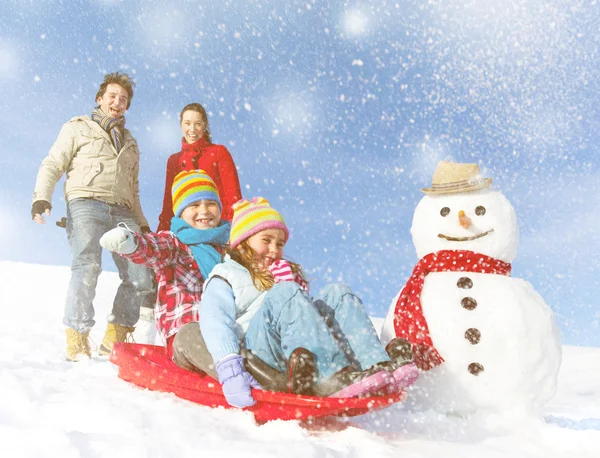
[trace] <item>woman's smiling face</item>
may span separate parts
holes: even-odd
[[[205,128],[203,120],[201,115],[199,112],[192,110],[188,110],[183,113],[181,121],[181,130],[183,134],[185,141],[190,144],[195,142],[203,137]]]

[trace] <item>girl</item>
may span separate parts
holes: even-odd
[[[241,198],[241,193],[237,170],[230,153],[225,146],[212,143],[207,115],[205,109],[199,103],[191,103],[184,107],[180,115],[180,127],[183,134],[181,151],[169,157],[166,168],[166,179],[162,211],[159,217],[158,231],[169,230],[173,213],[171,205],[172,201],[171,189],[174,177],[183,170],[204,169],[215,182],[222,204],[222,219],[231,221],[232,213],[231,206]]]
[[[123,227],[118,227],[104,234],[100,240],[100,244],[109,250],[117,253],[137,264],[144,264],[155,270],[158,283],[157,301],[155,307],[156,326],[167,347],[169,357],[173,357],[173,341],[175,336],[185,324],[198,321],[198,305],[201,299],[203,283],[214,266],[221,262],[223,249],[229,238],[230,225],[229,221],[221,221],[221,213],[222,205],[215,182],[202,169],[179,173],[175,178],[172,187],[172,210],[174,214],[170,224],[171,230],[157,233],[136,234]]]
[[[328,285],[312,301],[307,292],[307,283],[300,266],[282,259],[284,246],[289,236],[288,228],[280,214],[272,208],[267,200],[261,197],[235,203],[228,253],[223,263],[216,266],[208,277],[200,307],[200,330],[215,367],[224,394],[231,405],[245,407],[254,404],[250,389],[258,385],[255,379],[245,370],[243,353],[248,351],[277,371],[285,373],[298,349],[306,349],[312,354],[316,369],[316,381],[311,394],[322,396],[345,397],[367,395],[384,388],[398,390],[414,381],[418,373],[412,363],[401,358],[393,362],[381,345],[371,322],[360,300],[344,285]]]

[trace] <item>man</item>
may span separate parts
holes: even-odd
[[[98,241],[104,233],[124,222],[131,230],[145,232],[150,230],[141,208],[138,185],[139,153],[136,141],[125,127],[124,114],[130,105],[133,94],[134,83],[127,74],[117,73],[106,74],[96,96],[97,106],[90,116],[78,116],[64,124],[55,143],[41,165],[36,182],[31,213],[34,222],[45,225],[44,214],[50,216],[52,193],[61,176],[66,173],[64,191],[67,204],[67,234],[72,256],[71,277],[67,295],[63,322],[66,326],[67,348],[67,361],[79,361],[90,357],[89,332],[95,323],[93,303],[97,281],[101,270],[102,248]],[[134,330],[142,306],[152,308],[156,297],[152,272],[146,267],[132,263],[117,255],[113,255],[121,280],[99,351],[101,355],[110,355],[114,342],[124,342]]]

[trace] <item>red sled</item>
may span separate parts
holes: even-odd
[[[149,390],[172,393],[179,397],[206,406],[213,407],[235,408],[228,404],[222,392],[220,384],[209,376],[189,371],[179,367],[166,356],[166,347],[151,345],[124,343],[116,343],[110,356],[110,361],[119,367],[118,377],[128,382]],[[311,420],[322,417],[333,416],[351,417],[364,414],[370,411],[381,409],[406,399],[406,392],[402,391],[388,395],[366,398],[326,398],[252,389],[252,395],[258,401],[254,406],[244,409],[252,412],[257,422],[262,423],[272,420]]]

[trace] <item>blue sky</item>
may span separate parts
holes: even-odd
[[[208,109],[214,142],[227,145],[237,163],[244,196],[264,195],[283,213],[293,233],[286,252],[306,267],[315,289],[331,281],[346,281],[361,295],[370,313],[382,317],[417,261],[409,231],[415,206],[422,196],[420,189],[429,185],[437,160],[477,162],[512,203],[519,218],[520,244],[512,275],[529,280],[554,310],[566,344],[600,346],[599,267],[600,239],[599,146],[600,7],[590,0],[467,0],[425,2],[414,0],[346,2],[314,1],[94,1],[6,0],[0,6],[0,259],[65,266],[71,263],[64,231],[53,225],[65,213],[60,184],[56,187],[50,224],[42,228],[30,222],[30,201],[37,170],[65,121],[93,109],[96,90],[105,72],[122,71],[133,75],[138,85],[126,120],[142,151],[140,182],[143,207],[152,227],[156,227],[164,186],[164,168],[169,155],[179,150],[178,112],[187,103],[200,102]],[[115,269],[107,256],[105,269]]]

